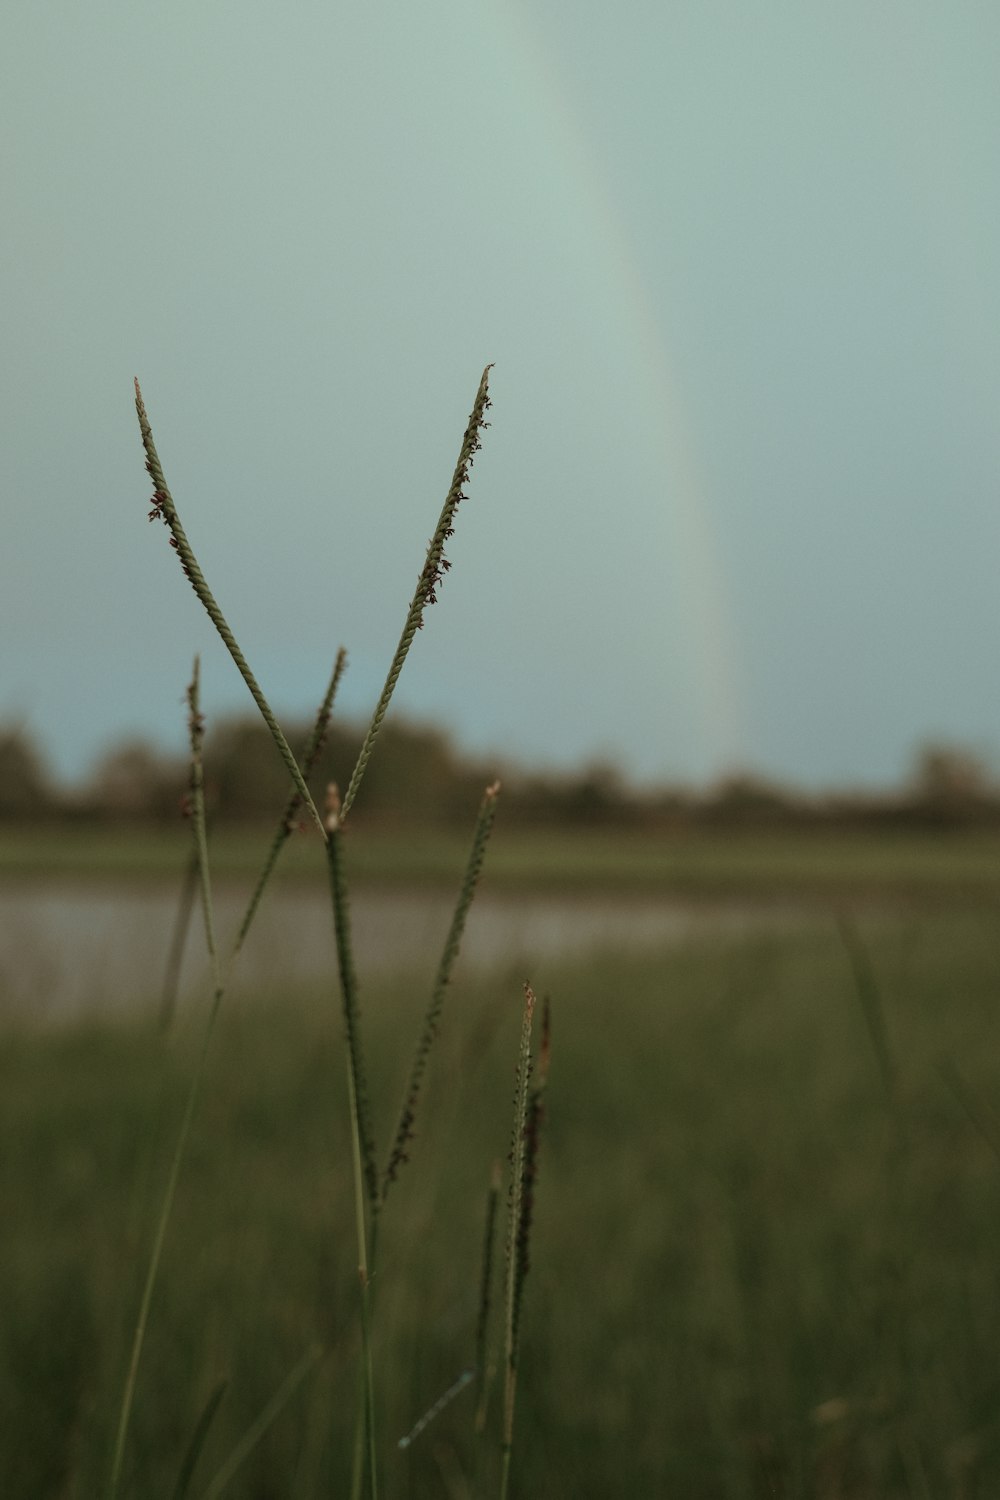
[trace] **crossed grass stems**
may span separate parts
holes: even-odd
[[[304,813],[325,844],[345,1038],[357,1241],[361,1359],[358,1412],[351,1476],[351,1500],[377,1500],[379,1468],[372,1345],[373,1285],[381,1210],[409,1155],[430,1054],[440,1024],[446,993],[497,812],[499,781],[485,789],[450,926],[420,1030],[392,1144],[380,1170],[372,1127],[357,978],[354,966],[344,842],[345,827],[410,646],[450,566],[445,553],[490,407],[487,366],[480,381],[455,470],[378,703],[344,794],[331,784],[322,815],[310,794],[308,781],[322,747],[347,657],[341,647],[302,757],[296,758],[208,586],[182,526],[159,459],[138,381],[134,382],[136,408],[153,494],[149,520],[162,520],[188,580],[238,667],[289,772],[292,788],[235,938],[224,960],[216,937],[207,840],[202,765],[203,722],[197,657],[187,694],[190,759],[188,806],[193,832],[193,856],[210,964],[212,992],[160,1208],[134,1330],[113,1449],[106,1500],[117,1500],[122,1484],[128,1435],[145,1335],[168,1227],[206,1068],[211,1039],[230,975],[284,846]],[[548,1006],[545,1002],[539,1051],[533,1050],[534,992],[525,983],[510,1149],[501,1353],[492,1353],[495,1241],[502,1181],[499,1164],[494,1165],[485,1214],[474,1362],[425,1413],[397,1446],[407,1448],[451,1400],[470,1384],[475,1384],[474,1431],[485,1442],[491,1387],[497,1374],[503,1374],[499,1492],[502,1500],[509,1492],[523,1287],[527,1273],[539,1141],[550,1052]],[[314,1341],[202,1493],[203,1500],[219,1496],[327,1350]],[[197,1421],[179,1467],[174,1500],[185,1500],[226,1382],[214,1388]]]

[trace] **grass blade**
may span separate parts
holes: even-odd
[[[200,1415],[181,1466],[177,1483],[173,1492],[172,1500],[184,1500],[189,1490],[191,1481],[209,1431],[222,1399],[228,1387],[228,1378],[219,1382],[211,1393]]]
[[[972,1089],[952,1057],[944,1057],[939,1065],[940,1075],[996,1159],[1000,1164],[1000,1130],[983,1102]]]
[[[273,872],[282,849],[294,830],[297,816],[302,804],[302,798],[297,788],[290,795],[236,937],[231,957],[235,959],[244,942],[254,918],[265,888]],[[346,650],[339,648],[326,693],[318,711],[312,732],[303,751],[302,776],[307,780],[316,763],[324,743],[337,690],[346,665]]]
[[[894,1105],[896,1097],[896,1072],[891,1051],[881,995],[870,957],[852,918],[842,912],[837,919],[838,930],[850,963],[858,996],[867,1025],[887,1098]]]
[[[159,1011],[158,1026],[161,1033],[165,1034],[170,1031],[177,1010],[181,969],[196,895],[198,890],[198,864],[196,851],[191,851],[183,875],[177,910],[165,971]]]
[[[191,751],[190,804],[206,943],[212,969],[213,988],[220,989],[221,977],[214,924],[214,914],[209,871],[204,795],[204,779],[202,755],[204,736],[204,720],[200,712],[199,692],[200,688],[200,662],[195,656],[192,680],[188,690],[189,730]]]
[[[517,1231],[514,1330],[515,1346],[517,1342],[524,1285],[530,1266],[530,1243],[535,1204],[540,1136],[545,1114],[545,1100],[551,1051],[551,1025],[550,1004],[547,996],[543,1002],[542,1028],[537,1071],[538,1083],[530,1092],[524,1129],[524,1157],[520,1212]]]
[[[359,994],[352,949],[349,906],[342,848],[343,832],[340,800],[336,784],[330,784],[327,795],[327,857],[342,1004],[347,1044],[347,1069],[352,1148],[362,1341],[361,1404],[359,1415],[359,1440],[355,1448],[352,1497],[360,1495],[366,1460],[369,1500],[376,1500],[377,1486],[372,1338],[371,1275],[368,1242],[370,1217],[372,1242],[371,1266],[374,1262],[376,1219],[379,1203],[376,1157],[368,1101],[367,1079],[361,1039]]]
[[[486,789],[479,811],[469,855],[452,920],[419,1037],[392,1148],[383,1177],[382,1190],[383,1202],[390,1185],[396,1178],[401,1167],[408,1159],[408,1146],[413,1137],[417,1107],[431,1048],[438,1033],[445,995],[460,947],[466,921],[482,869],[487,845],[495,819],[501,783],[495,782]]]
[[[485,1217],[482,1252],[479,1303],[475,1342],[475,1367],[477,1387],[475,1429],[478,1434],[485,1430],[489,1390],[493,1372],[488,1355],[490,1314],[492,1302],[493,1276],[497,1219],[502,1175],[500,1162],[496,1161],[493,1167]]]
[[[327,860],[331,894],[339,976],[352,1092],[352,1116],[356,1126],[361,1166],[367,1200],[373,1212],[377,1210],[379,1199],[375,1149],[370,1114],[367,1080],[361,1035],[359,991],[353,957],[348,895],[342,848],[343,834],[338,789],[331,783],[327,796]]]
[[[115,1500],[120,1485],[124,1454],[145,1334],[164,1244],[191,1126],[204,1075],[210,1041],[223,993],[214,936],[214,924],[206,839],[201,756],[203,725],[199,705],[199,665],[197,657],[188,693],[191,758],[191,810],[206,935],[213,975],[214,991],[171,1163],[138,1312],[116,1433],[108,1491],[109,1500]]]
[[[176,1010],[180,971],[198,880],[198,858],[194,851],[185,869],[175,924],[165,973],[159,1018],[160,1032],[168,1032]],[[232,965],[241,950],[257,911],[264,892],[286,842],[291,837],[302,800],[297,790],[293,789],[282,815],[233,944],[229,960]],[[346,665],[346,653],[342,647],[338,652],[326,693],[318,711],[312,731],[303,751],[302,764],[303,775],[307,780],[323,748],[337,689]]]
[[[520,1295],[523,1279],[519,1274],[521,1259],[519,1250],[525,1182],[528,1120],[530,1096],[529,1087],[532,1068],[532,1031],[535,1003],[535,996],[530,986],[525,983],[521,1033],[516,1072],[514,1116],[510,1157],[511,1172],[506,1251],[506,1299],[504,1366],[505,1371],[502,1457],[501,1500],[505,1500],[508,1492],[517,1378]]]
[[[172,545],[177,552],[184,572],[240,672],[268,728],[304,804],[307,808],[321,834],[325,838],[324,828],[301,771],[277,721],[229,626],[208,586],[182,526],[173,500],[167,485],[154,442],[139,383],[135,379],[135,402],[146,459],[146,467],[154,486],[150,519],[161,518],[170,529]]]
[[[291,1400],[306,1377],[323,1356],[323,1348],[317,1344],[310,1348],[288,1376],[211,1481],[202,1496],[202,1500],[215,1500],[225,1489],[252,1453],[267,1431]]]
[[[343,799],[342,818],[346,818],[353,804],[397,681],[416,632],[421,627],[425,608],[436,601],[438,587],[450,565],[444,554],[445,543],[453,533],[455,516],[460,502],[465,498],[464,491],[475,455],[481,446],[480,433],[486,427],[485,414],[489,408],[488,379],[492,366],[488,364],[482,375],[472,411],[469,418],[452,482],[429,546],[426,558],[385,683]]]

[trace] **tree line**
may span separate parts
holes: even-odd
[[[810,794],[752,773],[734,773],[700,789],[682,785],[636,788],[609,762],[592,763],[572,772],[545,772],[464,755],[444,730],[397,720],[384,728],[354,816],[388,824],[466,824],[486,784],[499,774],[505,785],[505,819],[535,826],[694,827],[726,829],[833,825],[937,828],[1000,827],[1000,781],[983,757],[959,746],[935,744],[922,747],[904,784],[884,791]],[[23,726],[0,727],[0,821],[67,820],[170,822],[181,816],[188,778],[186,761],[136,737],[105,753],[83,785],[67,790],[51,776],[39,744]],[[232,822],[272,819],[288,799],[288,778],[265,728],[252,718],[221,719],[208,733],[205,749],[207,801],[213,817]],[[318,802],[328,782],[346,783],[361,739],[360,727],[332,727],[312,779]],[[290,733],[290,743],[305,743],[308,725]]]

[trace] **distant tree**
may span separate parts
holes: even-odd
[[[458,811],[468,816],[468,805],[459,792],[462,770],[449,736],[438,728],[395,722],[384,729],[366,775],[366,783],[358,804],[358,811],[402,821],[420,822],[447,819]],[[470,806],[475,807],[483,786],[479,786]]]
[[[383,727],[356,808],[356,817],[416,823],[455,816],[468,819],[491,775],[484,775],[460,762],[445,731],[397,720]],[[209,730],[205,751],[205,775],[210,797],[220,816],[236,818],[272,817],[284,806],[290,791],[289,777],[265,728],[255,720],[242,718],[224,721]],[[363,735],[362,727],[334,725],[311,777],[311,788],[320,802],[331,779],[346,787]],[[288,726],[289,743],[297,750],[308,738],[308,725]]]
[[[509,793],[504,816],[527,824],[578,825],[630,825],[643,816],[647,809],[642,798],[627,786],[618,767],[609,761],[595,760],[576,772],[538,774],[511,769],[504,778]]]
[[[265,727],[257,720],[241,718],[210,724],[204,753],[205,777],[210,802],[222,816],[240,818],[276,815],[287,799],[290,788],[289,774],[276,753],[273,741]],[[296,746],[296,737],[289,741]]]
[[[87,800],[95,810],[112,817],[146,817],[166,820],[177,815],[186,784],[186,769],[181,761],[158,753],[142,740],[136,739],[117,747],[102,758],[93,775]]]
[[[921,747],[917,754],[913,780],[917,791],[926,797],[963,798],[988,796],[996,790],[996,783],[984,759],[966,748],[935,743],[930,743]]]
[[[0,819],[28,818],[50,812],[54,809],[56,798],[41,755],[34,742],[23,728],[0,728]]]
[[[936,821],[953,822],[973,821],[996,809],[1000,792],[997,781],[985,759],[965,747],[933,742],[921,747],[917,754],[911,784],[912,800],[918,812]]]
[[[797,812],[795,801],[786,789],[751,773],[735,773],[721,781],[706,798],[703,804],[704,815],[712,822],[732,824],[771,824],[786,821]]]
[[[626,797],[620,770],[608,761],[594,761],[568,783],[562,803],[562,814],[572,822],[591,824],[608,822],[621,815],[626,802]]]

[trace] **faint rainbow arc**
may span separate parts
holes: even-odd
[[[681,547],[686,565],[679,573],[688,582],[683,605],[697,643],[698,661],[690,664],[692,696],[698,712],[704,752],[717,770],[739,763],[746,740],[746,711],[737,642],[707,490],[699,468],[660,321],[611,191],[598,166],[595,152],[587,150],[587,134],[546,46],[518,0],[510,0],[492,16],[503,24],[501,39],[541,120],[550,148],[571,177],[619,303],[623,321],[622,340],[636,349],[643,374],[640,384],[648,409],[649,444],[664,472],[665,537],[673,522],[674,545]]]

